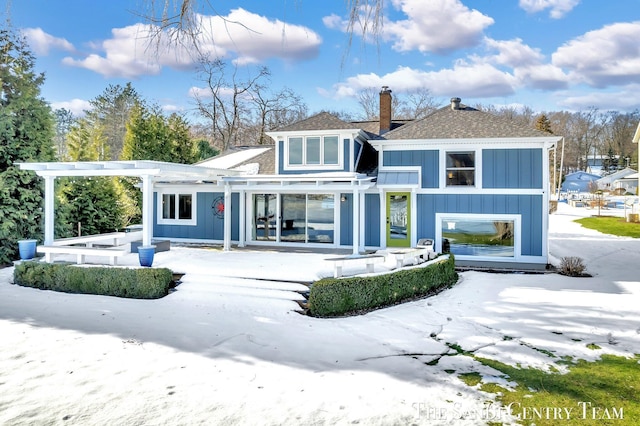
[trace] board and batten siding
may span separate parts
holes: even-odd
[[[478,194],[417,194],[417,238],[434,238],[436,234],[436,228],[435,217],[436,213],[489,214],[516,214],[521,215],[521,256],[543,256],[543,195]]]
[[[422,177],[421,188],[439,188],[439,150],[403,150],[401,151],[383,151],[383,167],[420,166]]]
[[[494,189],[543,189],[543,149],[531,148],[533,149],[483,149],[482,154],[482,184],[483,188]]]
[[[154,237],[163,238],[174,238],[198,240],[211,240],[222,241],[224,238],[224,220],[214,214],[212,207],[214,200],[221,196],[224,200],[224,193],[220,192],[199,192],[196,194],[197,200],[196,225],[162,224],[158,224],[157,198],[158,194],[154,192],[154,228],[153,233]],[[239,205],[239,193],[232,193],[231,213],[232,221],[232,231],[231,240],[239,240],[239,209],[235,206]]]
[[[353,242],[353,193],[342,193],[340,199],[340,245],[345,246],[351,246]],[[344,197],[344,201],[341,201],[342,197]]]

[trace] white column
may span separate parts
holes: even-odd
[[[356,187],[353,191],[353,209],[352,228],[353,234],[352,239],[353,253],[354,255],[359,254],[360,227],[359,222],[360,224],[360,201],[358,188]]]
[[[246,222],[247,217],[245,205],[246,205],[246,191],[240,191],[239,198],[239,240],[238,247],[244,247],[246,238],[246,226],[247,220]]]
[[[145,246],[151,245],[151,243],[153,232],[153,187],[152,176],[146,175],[142,177],[142,194],[143,198],[142,209],[142,227],[143,225],[142,234],[142,245]]]
[[[365,197],[365,193],[359,193],[359,202],[361,207],[360,209],[359,232],[360,235],[359,248],[360,253],[365,251],[365,228],[366,216]]]
[[[223,251],[230,251],[231,245],[231,233],[232,229],[231,222],[231,189],[229,184],[225,182],[224,199],[224,228],[223,247]]]
[[[387,220],[386,207],[387,209],[386,202],[386,193],[382,190],[380,190],[380,200],[379,205],[380,203],[380,247],[386,250],[387,246]]]
[[[55,176],[45,176],[45,195],[44,218],[45,225],[44,234],[44,245],[52,245],[54,240],[55,206],[54,200],[55,200]]]

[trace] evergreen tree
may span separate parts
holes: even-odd
[[[102,94],[90,101],[91,107],[87,112],[86,119],[92,126],[101,128],[108,148],[109,156],[104,160],[118,160],[121,156],[126,130],[126,125],[134,108],[142,102],[136,90],[132,87],[131,83],[127,83],[124,87],[117,85],[109,85]]]
[[[70,177],[59,179],[57,194],[59,205],[57,209],[58,234],[65,237],[77,235],[80,231],[83,235],[112,232],[124,226],[122,193],[115,177]],[[70,130],[67,136],[67,160],[74,161],[94,161],[109,159],[109,151],[101,125],[93,125],[87,120],[81,118]]]
[[[0,28],[0,218],[0,264],[6,264],[17,257],[17,240],[25,238],[41,238],[43,234],[43,181],[33,172],[20,170],[16,163],[34,161],[54,161],[53,139],[54,135],[54,124],[53,115],[49,106],[40,96],[40,87],[44,81],[44,75],[34,72],[34,58],[23,37],[19,36],[9,27]]]

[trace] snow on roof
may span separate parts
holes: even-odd
[[[216,156],[198,163],[197,165],[199,166],[218,169],[230,169],[254,158],[271,149],[272,145],[267,147],[252,147],[230,152]]]

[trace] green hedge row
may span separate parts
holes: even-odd
[[[135,268],[79,267],[71,264],[53,263],[46,263],[33,261],[19,263],[14,270],[14,283],[19,285],[54,291],[114,296],[119,297],[145,299],[154,299],[163,297],[167,295],[173,279],[173,274],[171,270],[164,268]]]
[[[308,304],[311,315],[321,317],[338,316],[395,304],[402,301],[424,296],[436,290],[454,285],[459,278],[455,270],[455,262],[453,254],[448,259],[425,266],[399,270],[388,274],[369,276],[358,276],[338,279],[334,278],[325,278],[316,282],[311,286]]]

